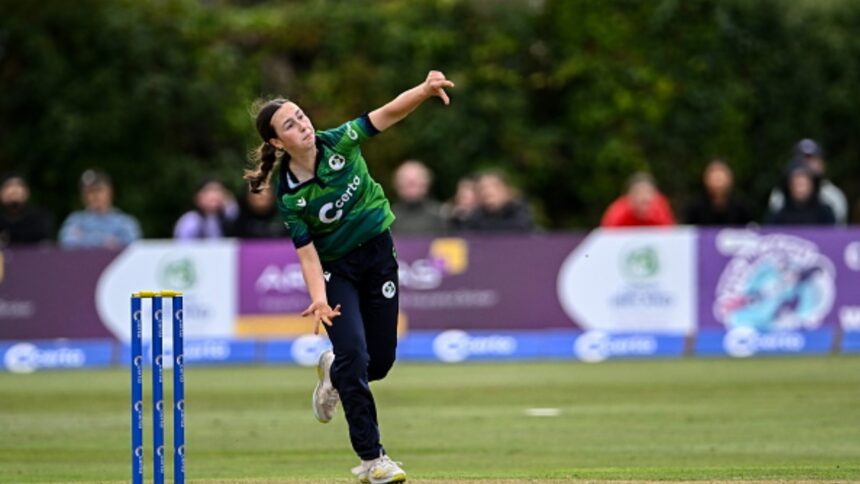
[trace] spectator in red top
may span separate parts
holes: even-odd
[[[601,227],[665,226],[676,224],[674,215],[666,197],[658,191],[654,178],[650,174],[640,172],[633,175],[628,182],[627,192],[616,200],[608,207],[603,216],[601,222]]]

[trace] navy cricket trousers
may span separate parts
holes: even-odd
[[[363,461],[378,458],[384,451],[381,444],[375,403],[368,382],[384,378],[394,363],[397,338],[398,292],[398,267],[391,233],[386,230],[339,259],[322,263],[325,274],[327,298],[330,306],[341,305],[341,315],[333,319],[333,325],[325,327],[333,346],[335,358],[331,371],[331,380],[340,397],[349,428],[350,439],[354,450]]]

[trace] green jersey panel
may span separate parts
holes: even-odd
[[[369,174],[366,163],[360,150],[361,143],[378,133],[366,114],[336,128],[316,132],[317,154],[314,178],[300,183],[290,171],[288,162],[282,163],[278,177],[277,204],[282,218],[287,226],[294,244],[298,248],[313,242],[321,260],[332,260],[342,257],[357,246],[388,229],[395,218],[382,188]]]

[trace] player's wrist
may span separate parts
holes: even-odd
[[[434,91],[428,82],[426,81],[415,87],[417,91],[418,89],[422,101],[426,100],[434,96]]]

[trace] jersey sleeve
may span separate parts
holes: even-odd
[[[361,143],[379,133],[379,131],[372,123],[367,113],[347,122],[336,128],[319,132],[318,136],[324,140],[327,144],[333,147],[335,151],[346,155],[351,153],[354,149],[358,148]]]
[[[301,218],[299,213],[286,207],[281,197],[277,198],[277,206],[278,210],[296,249],[298,249],[309,244],[312,240],[307,224]]]

